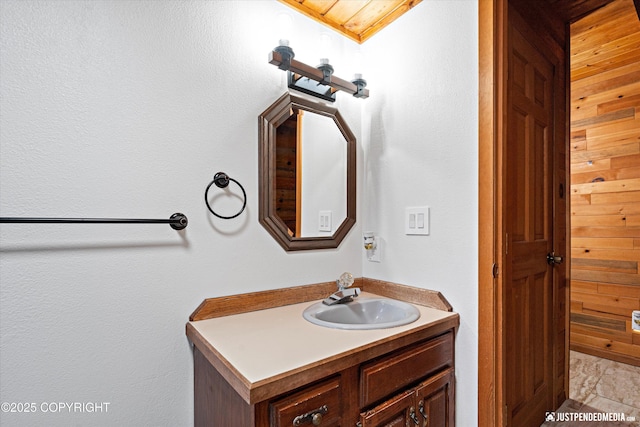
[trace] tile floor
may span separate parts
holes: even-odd
[[[585,420],[546,422],[540,427],[615,427],[640,426],[640,367],[625,364],[577,352],[570,351],[570,396],[556,412],[556,419],[560,418],[558,413],[582,413],[588,416],[598,413],[623,413],[626,418],[635,417],[635,421],[589,421]]]

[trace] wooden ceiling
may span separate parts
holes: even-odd
[[[546,2],[554,11],[564,22],[572,22],[585,16],[607,4],[612,2],[614,0],[546,0]]]
[[[640,24],[632,0],[618,0],[600,9],[571,25],[571,32],[580,35],[571,37],[571,80],[575,81],[627,66],[635,69],[625,77],[617,76],[605,82],[611,88],[617,85],[629,84],[640,81],[640,71],[635,64],[640,64]]]
[[[278,0],[290,7],[319,22],[330,27],[358,43],[362,43],[422,1],[423,0]],[[605,5],[612,2],[612,0],[536,0],[536,6],[554,10],[555,14],[564,22],[573,22],[583,17]],[[640,8],[640,0],[633,0],[636,8]],[[525,0],[529,3],[533,0]]]
[[[386,26],[408,11],[423,0],[278,0],[317,21],[330,27],[358,43],[362,43]]]

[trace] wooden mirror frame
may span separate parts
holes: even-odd
[[[356,139],[342,116],[336,108],[285,93],[259,116],[259,221],[281,246],[287,251],[323,249],[337,248],[356,221]],[[347,165],[346,217],[332,236],[292,237],[288,228],[277,214],[275,209],[276,191],[275,175],[276,155],[276,129],[290,117],[294,108],[303,110],[331,118],[337,126],[346,141],[347,147]]]

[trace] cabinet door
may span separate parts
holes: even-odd
[[[358,424],[359,427],[404,427],[408,425],[412,409],[415,414],[414,402],[415,404],[415,390],[409,390],[381,404],[370,410],[360,414],[360,420]]]
[[[416,392],[416,401],[418,416],[420,420],[420,426],[425,427],[454,427],[455,422],[454,399],[454,370],[448,369],[424,382],[417,387]]]

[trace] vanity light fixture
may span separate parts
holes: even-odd
[[[360,98],[367,98],[369,95],[369,91],[366,87],[366,80],[363,79],[361,74],[355,74],[354,79],[350,82],[333,75],[334,70],[326,58],[321,59],[321,64],[316,67],[312,67],[294,59],[295,55],[287,40],[280,40],[280,44],[269,53],[269,63],[275,65],[282,70],[287,71],[288,75],[288,87],[331,102],[335,101],[337,91],[341,90],[351,94],[355,97]]]

